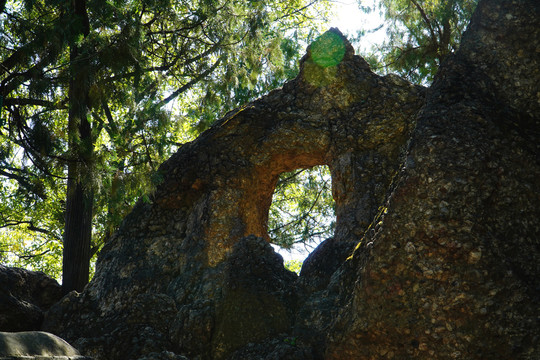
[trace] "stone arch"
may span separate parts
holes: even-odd
[[[328,165],[332,174],[338,225],[336,232],[338,239],[359,239],[382,201],[392,178],[399,166],[399,157],[414,123],[414,116],[423,102],[424,89],[410,84],[395,76],[380,77],[371,72],[368,65],[361,57],[355,56],[351,44],[336,30],[332,30],[333,38],[337,36],[343,41],[346,50],[339,65],[323,67],[314,62],[309,49],[298,77],[277,90],[256,101],[229,113],[193,143],[184,147],[163,166],[165,181],[154,197],[161,206],[178,207],[184,199],[194,199],[195,203],[183,204],[200,210],[188,212],[198,215],[198,237],[207,244],[208,262],[215,265],[222,261],[237,240],[251,234],[267,238],[266,231],[267,214],[275,184],[280,173],[297,168]]]
[[[288,309],[291,279],[281,264],[276,267],[276,255],[270,263],[264,254],[273,253],[269,244],[260,244],[260,237],[266,238],[266,222],[272,194],[279,174],[297,168],[326,165],[330,168],[337,224],[334,242],[358,242],[382,201],[401,160],[400,155],[414,125],[415,117],[424,100],[424,89],[410,84],[394,76],[381,77],[371,72],[367,63],[354,54],[353,48],[338,30],[330,30],[332,41],[341,40],[343,53],[336,64],[323,56],[325,66],[318,64],[311,55],[311,47],[302,61],[300,74],[280,89],[229,113],[194,141],[184,145],[159,168],[164,178],[148,202],[140,201],[105,246],[98,261],[96,275],[84,294],[85,300],[95,308],[83,309],[68,326],[81,334],[112,320],[123,332],[123,338],[139,337],[137,328],[130,325],[130,316],[140,319],[141,327],[159,328],[152,337],[156,347],[167,349],[171,341],[183,353],[207,359],[212,337],[216,339],[216,324],[225,324],[228,315],[236,316],[243,311],[234,300],[239,291],[255,303],[266,298],[264,287],[255,289],[245,285],[241,272],[266,271],[272,274],[270,285],[276,288],[275,308]],[[138,358],[140,349],[125,349],[119,345],[106,350],[105,358]],[[138,312],[138,302],[155,304],[156,313],[150,318]],[[86,311],[98,314],[91,327],[83,325]],[[249,260],[250,252],[241,250],[242,244],[251,244],[250,250],[263,252]],[[282,333],[285,328],[268,326],[264,334]],[[248,330],[242,341],[257,341]],[[83,338],[91,335],[69,335],[69,338]],[[171,329],[162,330],[160,326],[170,323]],[[214,349],[220,349],[223,344],[216,340]],[[129,294],[130,301],[125,301],[122,294]],[[252,279],[258,279],[257,274],[250,273]],[[231,278],[238,280],[238,286],[233,284]]]
[[[107,360],[159,358],[170,358],[172,353],[198,359],[307,358],[337,359],[382,356],[389,358],[449,358],[471,353],[499,359],[539,356],[536,336],[539,332],[537,298],[538,260],[539,167],[530,138],[515,130],[516,123],[531,129],[538,124],[537,80],[538,14],[536,2],[481,1],[458,51],[443,63],[424,104],[423,90],[392,76],[380,77],[370,72],[366,63],[345,43],[345,51],[338,65],[318,66],[308,49],[299,77],[272,93],[228,115],[191,144],[186,144],[160,168],[165,178],[150,202],[140,202],[100,253],[95,277],[82,294],[70,293],[49,310],[44,328],[61,335],[85,353]],[[285,270],[270,245],[258,236],[245,236],[252,226],[237,205],[263,180],[271,181],[272,158],[288,152],[302,156],[315,153],[317,148],[331,168],[339,220],[335,243],[358,239],[377,206],[382,204],[388,190],[394,191],[380,230],[368,238],[373,245],[362,244],[332,278],[331,285],[317,292],[320,281],[310,285],[315,290],[303,304],[296,300],[307,291],[300,280]],[[401,153],[415,124],[403,169]],[[398,183],[395,189],[390,183],[399,169]],[[335,57],[321,57],[325,64],[331,64]],[[300,337],[295,346],[285,342]]]
[[[310,156],[304,153],[298,157],[290,154],[280,154],[273,159],[272,163],[274,166],[267,168],[258,168],[256,171],[256,176],[251,193],[253,197],[246,197],[238,206],[243,209],[243,219],[247,225],[245,235],[254,235],[265,238],[268,241],[270,241],[267,231],[268,215],[276,185],[280,175],[285,172],[289,172],[296,169],[307,168],[320,165],[326,165],[316,156]]]

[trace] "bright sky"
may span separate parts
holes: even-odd
[[[378,11],[374,11],[369,14],[363,12],[359,9],[358,0],[335,0],[334,5],[336,14],[329,24],[329,27],[337,27],[345,35],[349,37],[356,35],[357,31],[364,29],[365,30],[373,30],[380,26],[385,20],[380,16]],[[385,35],[385,29],[382,28],[374,32],[366,34],[362,39],[360,46],[364,49],[370,49],[372,45],[380,44],[384,41]],[[375,0],[362,1],[364,5],[373,6],[379,1]]]
[[[349,38],[356,36],[357,31],[362,29],[369,30],[379,27],[383,22],[383,18],[379,16],[377,11],[367,14],[361,11],[356,0],[335,0],[335,16],[328,25],[328,28],[337,27],[343,34]],[[303,245],[299,245],[290,251],[282,249],[276,245],[272,245],[277,252],[281,254],[285,261],[294,260],[298,260],[303,261],[314,248],[307,247]],[[376,44],[380,44],[384,41],[385,33],[384,27],[372,33],[368,33],[363,37],[360,45],[363,51],[369,49]],[[371,0],[372,5],[375,0]]]

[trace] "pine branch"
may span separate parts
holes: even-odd
[[[435,33],[431,22],[426,14],[424,10],[418,3],[416,0],[411,0],[412,4],[413,3],[420,13],[426,25],[427,26],[434,45],[438,43],[437,38]]]
[[[23,98],[4,98],[4,106],[18,105],[23,106],[31,105],[51,108],[54,109],[67,109],[67,106],[54,102],[46,100],[37,99]]]
[[[2,219],[3,223],[1,225],[0,223],[0,228],[6,228],[24,225],[29,225],[26,229],[35,232],[44,234],[48,236],[50,236],[59,241],[61,241],[61,238],[60,238],[53,232],[49,230],[35,226],[33,221],[23,220],[19,221],[13,220],[8,220]],[[38,246],[38,248],[44,245],[43,243],[42,245]]]
[[[276,187],[276,189],[288,184],[289,181],[293,179],[300,174],[306,170],[307,169],[300,169],[299,171],[295,172],[291,175],[284,179],[280,179],[277,184]]]
[[[269,232],[276,232],[284,228],[286,228],[292,225],[297,224],[309,217],[310,217],[310,214],[317,203],[318,203],[319,199],[326,187],[325,186],[327,182],[325,180],[321,188],[318,192],[310,207],[307,211],[303,213],[301,217],[297,219],[294,219],[287,223],[270,230]],[[288,215],[292,216],[292,213]]]
[[[200,81],[210,74],[218,67],[222,60],[221,56],[212,66],[198,76],[193,79],[178,89],[169,96],[157,104],[157,108],[164,106],[184,92],[188,90]]]
[[[0,176],[3,176],[9,179],[15,180],[18,183],[24,187],[24,188],[33,193],[36,193],[35,188],[35,187],[30,181],[30,180],[22,176],[13,173],[7,172],[1,169],[0,170]],[[38,194],[38,196],[39,196],[43,198],[42,196]]]

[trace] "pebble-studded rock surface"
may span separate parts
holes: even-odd
[[[230,113],[194,141],[185,145],[161,167],[164,180],[148,202],[141,201],[102,250],[94,279],[81,294],[72,293],[49,311],[44,329],[59,334],[86,355],[101,359],[411,359],[534,359],[540,357],[539,263],[540,216],[539,95],[540,14],[537,1],[481,0],[459,51],[445,62],[428,92],[393,75],[377,76],[336,29],[326,33],[307,49],[298,77],[264,97]],[[272,193],[280,172],[322,164],[330,166],[337,218],[335,235],[308,259],[300,277],[286,271],[267,241],[266,224]]]

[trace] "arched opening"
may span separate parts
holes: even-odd
[[[328,166],[323,165],[305,169],[299,169],[281,174],[274,190],[268,218],[268,234],[275,250],[283,256],[286,267],[298,273],[304,260],[322,241],[333,236],[336,223],[335,204],[332,194],[331,176]]]

